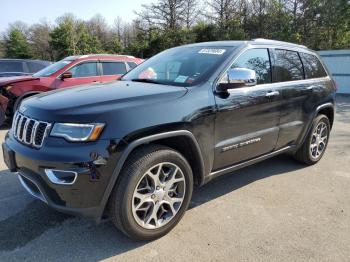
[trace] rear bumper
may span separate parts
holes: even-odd
[[[19,142],[10,134],[8,134],[4,143],[7,149],[13,151],[15,166],[12,170],[16,173],[23,187],[34,197],[44,202],[56,210],[73,215],[90,217],[98,222],[101,218],[105,205],[102,200],[118,159],[118,153],[108,150],[111,141],[103,140],[98,142],[81,144],[67,142],[62,139],[47,139],[46,144],[40,149],[31,148]],[[66,180],[65,171],[70,176]]]

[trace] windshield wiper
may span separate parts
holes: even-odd
[[[131,81],[136,82],[152,83],[157,84],[164,84],[160,82],[152,79],[145,79],[141,78],[143,79],[135,78],[137,79],[131,79]]]

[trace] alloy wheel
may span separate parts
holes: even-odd
[[[138,225],[146,229],[157,229],[167,224],[173,219],[180,209],[184,199],[186,190],[186,182],[185,177],[181,169],[176,164],[168,162],[162,162],[150,168],[140,179],[134,191],[132,199],[132,214]]]
[[[325,149],[327,144],[328,136],[328,127],[325,122],[320,122],[316,127],[313,132],[311,139],[310,148],[310,153],[312,158],[317,159],[321,156]]]

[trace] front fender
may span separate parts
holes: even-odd
[[[112,174],[109,182],[105,191],[102,199],[100,205],[99,211],[96,217],[98,223],[101,218],[111,193],[115,185],[121,171],[125,162],[132,151],[139,146],[162,139],[180,136],[185,136],[189,138],[193,142],[196,152],[199,157],[200,166],[199,168],[202,179],[204,182],[204,163],[200,147],[194,135],[190,131],[186,130],[178,130],[174,131],[171,131],[152,135],[137,139],[132,142],[126,146],[120,157]]]

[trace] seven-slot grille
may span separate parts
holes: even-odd
[[[19,141],[25,144],[33,146],[37,148],[41,147],[46,136],[52,124],[45,122],[36,120],[28,117],[16,111],[13,122],[12,127],[12,131],[15,138]]]

